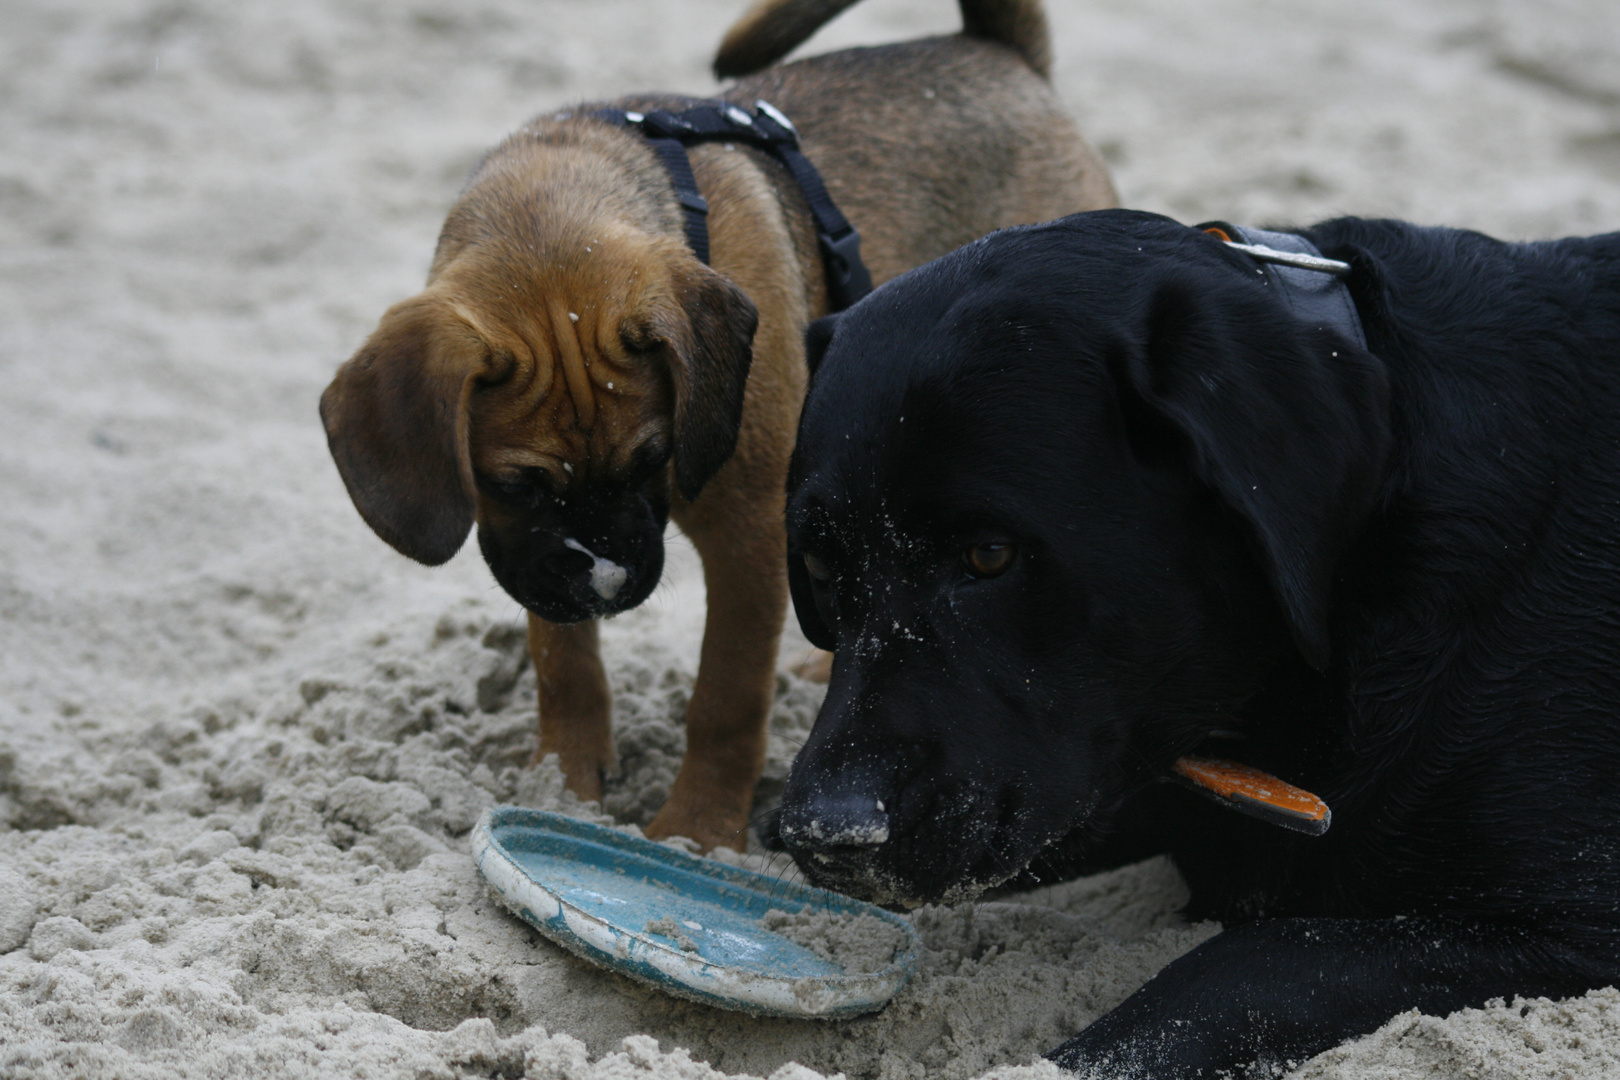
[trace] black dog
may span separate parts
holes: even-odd
[[[791,473],[789,515],[794,602],[808,638],[837,652],[828,697],[787,784],[779,834],[813,881],[895,905],[967,897],[997,883],[1047,881],[1171,852],[1192,890],[1191,913],[1228,927],[1051,1055],[1065,1068],[1164,1080],[1305,1058],[1413,1007],[1436,1014],[1510,995],[1572,996],[1620,978],[1620,234],[1530,245],[1388,221],[1337,220],[1304,233],[1324,254],[1352,265],[1348,283],[1369,347],[1296,317],[1250,258],[1212,236],[1144,212],[1104,211],[996,234],[891,282],[846,313],[811,327],[814,374]],[[1232,757],[1314,791],[1333,807],[1333,826],[1321,839],[1283,831],[1158,782],[1182,754]]]

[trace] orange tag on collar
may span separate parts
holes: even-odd
[[[1173,767],[1174,778],[1196,791],[1232,809],[1275,825],[1314,836],[1320,836],[1328,830],[1331,822],[1331,810],[1319,797],[1257,769],[1227,760],[1186,756],[1177,760]]]

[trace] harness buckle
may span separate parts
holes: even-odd
[[[859,234],[838,210],[815,167],[800,149],[798,132],[791,120],[768,102],[757,99],[755,116],[737,104],[723,101],[701,102],[679,113],[662,109],[632,110],[605,108],[592,114],[608,123],[637,129],[667,169],[682,213],[687,244],[702,263],[709,263],[707,216],[709,205],[698,188],[687,153],[687,145],[714,140],[734,140],[767,151],[786,167],[806,200],[815,225],[825,274],[830,311],[842,311],[872,291],[871,276],[861,257]]]
[[[765,100],[761,99],[755,101],[757,110],[767,116],[796,139],[798,135],[797,129],[790,119]]]
[[[755,103],[759,113],[754,119],[754,129],[765,137],[769,142],[797,149],[799,145],[799,134],[789,119],[764,100],[760,100]]]
[[[873,289],[871,276],[860,256],[860,237],[858,231],[852,227],[837,237],[822,233],[818,233],[818,242],[825,266],[830,308],[835,311],[846,309]]]
[[[640,124],[644,132],[657,137],[680,139],[684,135],[694,132],[693,126],[678,115],[661,110],[656,110],[644,114]]]

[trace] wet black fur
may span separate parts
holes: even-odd
[[[790,478],[790,561],[797,612],[810,639],[837,650],[829,696],[785,791],[781,833],[812,879],[892,903],[965,895],[989,884],[1051,881],[1170,852],[1192,889],[1191,913],[1227,927],[1051,1055],[1065,1068],[1163,1080],[1305,1058],[1413,1007],[1436,1014],[1513,995],[1571,996],[1620,979],[1620,233],[1532,245],[1388,221],[1336,220],[1306,231],[1327,256],[1347,260],[1370,350],[1294,321],[1246,260],[1211,237],[1150,214],[1107,210],[999,233],[897,279],[809,335],[815,370]],[[1252,821],[1159,780],[1188,751],[1239,759],[1319,793],[1334,809],[1331,832],[1317,840]],[[1016,543],[1015,563],[999,578],[973,578],[960,552],[987,539]],[[888,829],[885,843],[820,842],[815,838],[876,827]],[[831,571],[824,583],[805,573],[806,552]]]

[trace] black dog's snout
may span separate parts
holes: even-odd
[[[865,794],[839,792],[814,794],[811,798],[784,807],[778,828],[781,839],[791,847],[817,852],[877,848],[889,840],[889,818],[881,800]]]
[[[760,843],[768,852],[785,852],[788,848],[781,835],[780,828],[783,808],[779,805],[767,812],[760,821],[758,828]]]

